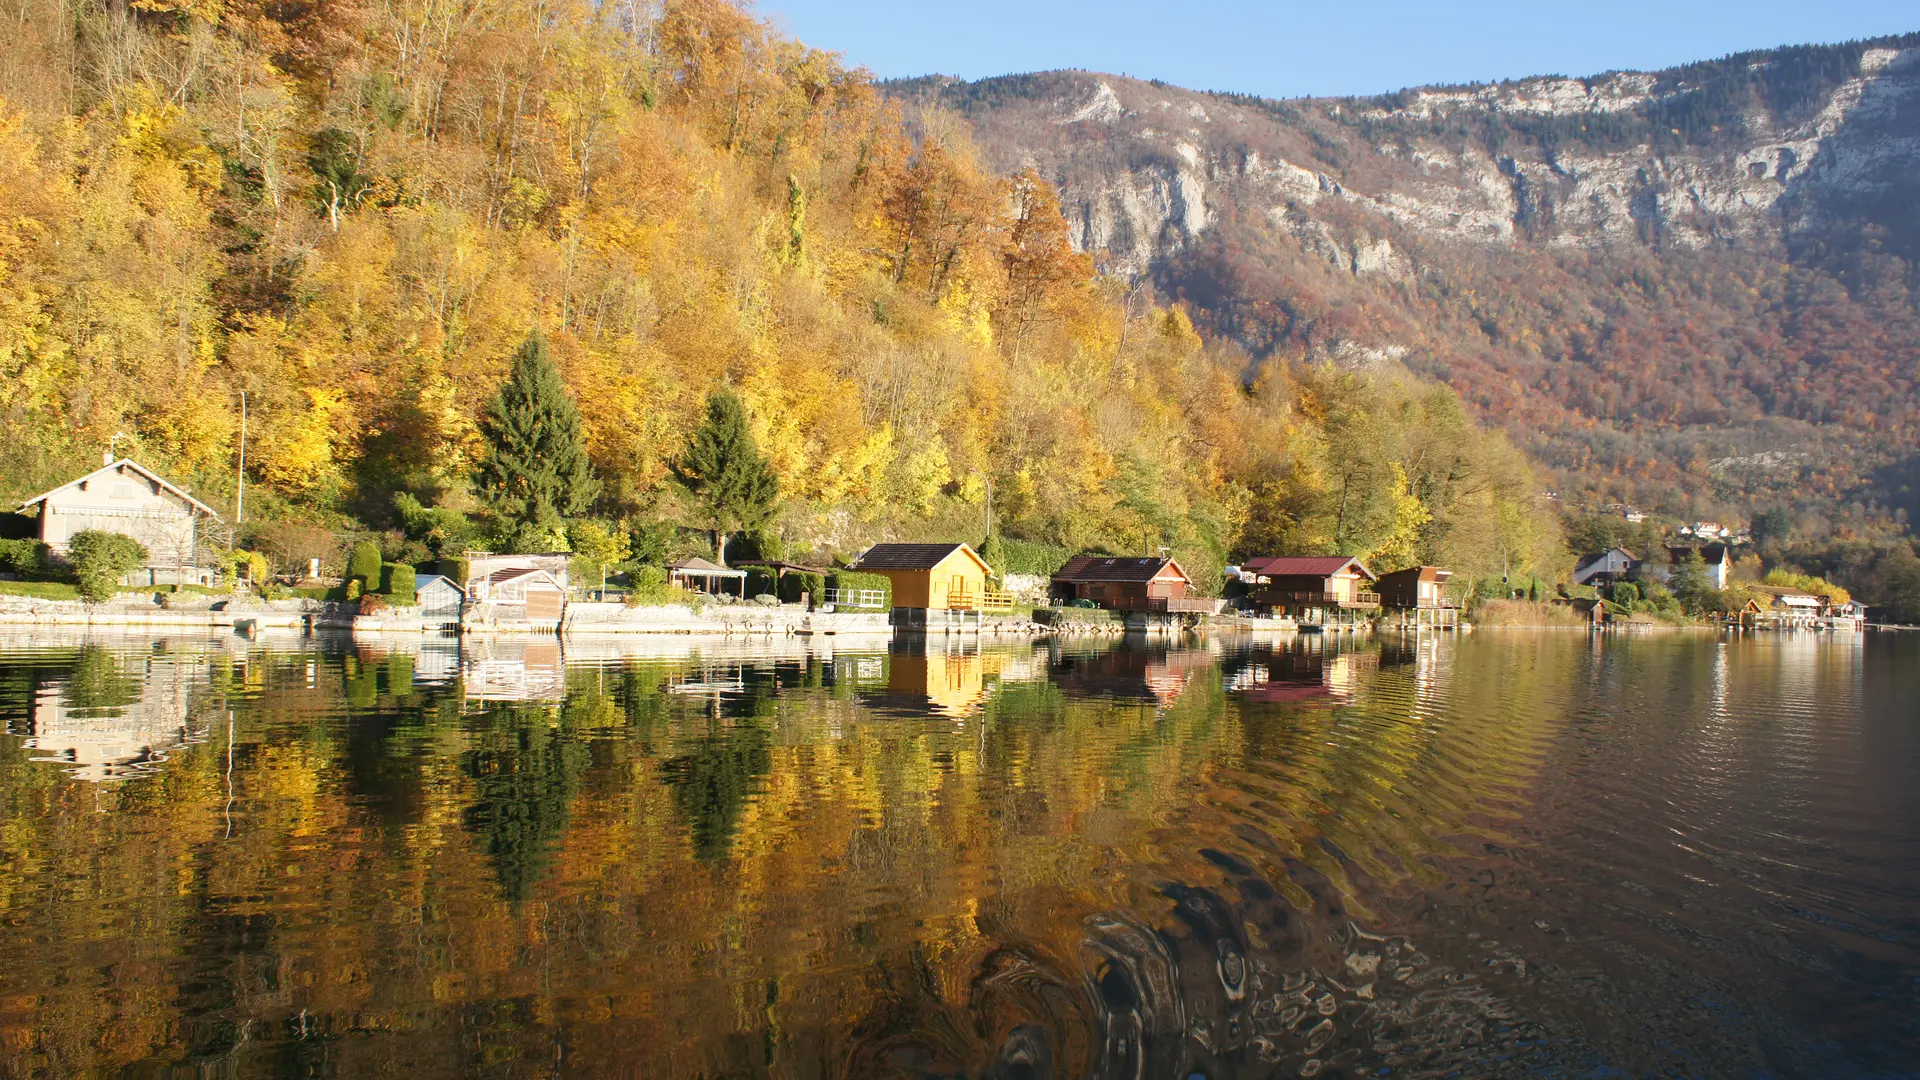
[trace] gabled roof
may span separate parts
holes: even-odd
[[[1378,580],[1384,581],[1388,579],[1412,576],[1415,580],[1443,582],[1451,577],[1451,569],[1429,566],[1416,566],[1390,572],[1380,575]]]
[[[1352,566],[1369,580],[1378,580],[1357,558],[1342,556],[1308,557],[1290,556],[1251,558],[1242,564],[1243,571],[1262,576],[1330,577]]]
[[[1626,557],[1628,561],[1636,563],[1641,561],[1637,555],[1624,547],[1615,546],[1602,552],[1590,554],[1582,557],[1577,564],[1577,570],[1583,570],[1590,566],[1600,562],[1616,552]]]
[[[416,592],[424,590],[436,584],[443,584],[459,592],[465,592],[460,585],[444,575],[428,574],[418,576],[416,582]]]
[[[23,511],[46,500],[60,491],[110,472],[117,473],[125,469],[130,469],[186,502],[200,512],[217,520],[222,520],[216,511],[151,470],[128,458],[122,458],[46,492],[21,504],[18,509]]]
[[[696,576],[746,576],[744,571],[734,570],[700,557],[687,557],[670,564],[668,570]]]
[[[992,574],[992,569],[969,545],[962,543],[882,543],[873,545],[854,560],[852,568],[863,571],[886,570],[931,570],[957,551],[962,551],[985,571]]]
[[[1111,557],[1095,555],[1080,555],[1072,558],[1051,576],[1053,582],[1149,582],[1159,577],[1169,568],[1182,580],[1191,580],[1175,560],[1165,557]]]

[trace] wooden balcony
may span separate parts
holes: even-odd
[[[967,612],[1003,612],[1012,610],[1014,599],[1010,592],[998,590],[986,590],[981,593],[949,593],[948,598],[947,610]]]
[[[1379,593],[1361,592],[1349,595],[1322,592],[1262,590],[1254,595],[1255,602],[1263,606],[1304,608],[1311,607],[1352,609],[1367,608],[1377,608],[1381,605]]]

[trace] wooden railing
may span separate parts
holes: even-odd
[[[873,589],[841,589],[829,588],[824,591],[823,602],[839,608],[858,608],[881,609],[886,607],[887,595],[885,590]]]
[[[1010,592],[998,590],[986,590],[981,593],[949,592],[947,609],[951,611],[969,611],[974,612],[1011,610],[1013,603],[1013,596]]]
[[[1296,592],[1267,591],[1256,598],[1270,604],[1311,605],[1333,607],[1378,607],[1380,603],[1380,594],[1369,592],[1360,592],[1350,595],[1310,591]]]

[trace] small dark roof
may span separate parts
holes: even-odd
[[[457,583],[442,575],[433,574],[419,575],[416,582],[416,592],[438,585],[444,585],[458,592],[463,591]]]
[[[1671,560],[1676,563],[1685,558],[1688,553],[1695,550],[1699,551],[1704,562],[1710,565],[1717,565],[1728,560],[1729,553],[1726,544],[1709,544],[1698,548],[1688,545],[1669,546],[1668,551]]]
[[[1289,556],[1252,558],[1242,564],[1242,569],[1258,575],[1271,577],[1280,576],[1329,577],[1345,569],[1350,565],[1370,580],[1377,580],[1374,574],[1355,558],[1342,556],[1307,557]]]
[[[1451,576],[1452,570],[1430,566],[1416,566],[1390,572],[1380,575],[1378,580],[1384,582],[1389,579],[1409,577],[1422,581],[1444,581]]]
[[[1190,580],[1185,572],[1173,559],[1164,557],[1111,557],[1095,555],[1080,555],[1072,558],[1052,575],[1051,580],[1057,582],[1150,582],[1170,568],[1183,580]]]
[[[965,543],[882,543],[873,545],[853,561],[853,568],[864,571],[879,570],[931,570],[958,550],[963,550],[986,570],[992,569]]]

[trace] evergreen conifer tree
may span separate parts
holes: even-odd
[[[727,390],[717,390],[708,397],[706,421],[694,433],[685,452],[672,466],[676,476],[704,503],[717,557],[724,563],[725,543],[732,531],[757,528],[765,523],[778,503],[778,479],[768,462],[759,454],[741,399]]]
[[[524,548],[552,547],[564,534],[564,521],[585,512],[599,492],[599,483],[592,474],[581,417],[550,357],[544,336],[535,330],[516,354],[509,376],[478,424],[488,450],[475,468],[475,491],[507,528],[511,544]]]

